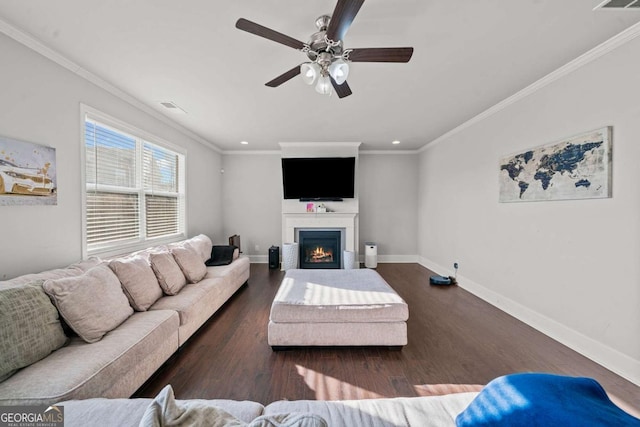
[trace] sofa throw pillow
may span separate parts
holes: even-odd
[[[198,253],[201,257],[203,262],[209,259],[212,248],[212,242],[210,238],[204,234],[200,234],[184,242],[185,243],[191,245]]]
[[[167,295],[175,295],[186,285],[187,281],[180,267],[171,253],[167,252],[151,253],[149,259],[153,271],[163,292]]]
[[[0,288],[0,381],[4,380],[13,374],[16,370],[32,364],[44,358],[54,351],[62,347],[67,341],[60,322],[58,312],[42,288],[42,281],[36,281],[26,285],[8,288]]]
[[[176,401],[171,384],[163,388],[146,409],[138,427],[160,427],[164,426],[181,427],[209,427],[213,426],[238,427],[328,427],[325,419],[313,413],[297,413],[260,416],[249,423],[244,422],[228,412],[204,400]]]
[[[188,244],[183,245],[185,246],[172,248],[171,253],[187,279],[189,283],[196,283],[203,279],[207,273],[206,265],[204,263],[201,257],[193,247]]]
[[[204,263],[208,266],[213,266],[228,265],[235,259],[234,256],[238,248],[234,246],[224,245],[213,245],[211,252],[211,257]]]
[[[53,301],[61,315],[72,329],[85,341],[89,343],[97,342],[108,332],[114,329],[132,315],[133,311],[117,277],[107,265],[100,265],[89,270],[80,276],[44,281],[43,288]]]
[[[121,258],[110,261],[109,266],[117,276],[128,299],[132,307],[137,311],[145,311],[156,301],[163,296],[163,291],[159,284],[155,274],[147,260],[140,256],[135,257]]]

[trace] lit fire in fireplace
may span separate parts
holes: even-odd
[[[326,250],[322,247],[318,246],[313,250],[308,252],[308,262],[333,262],[333,252],[330,250]]]

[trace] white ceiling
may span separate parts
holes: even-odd
[[[189,113],[185,115],[164,114],[224,150],[278,150],[278,142],[327,142],[346,141],[362,142],[362,150],[411,150],[419,148],[631,26],[640,21],[639,10],[591,10],[602,0],[366,0],[345,38],[347,48],[414,46],[414,56],[408,64],[352,63],[349,84],[354,94],[346,98],[322,96],[296,78],[275,89],[263,84],[305,60],[305,55],[299,51],[236,29],[234,24],[240,16],[304,41],[316,30],[313,22],[320,15],[333,12],[336,0],[238,0],[234,1],[190,0],[101,0],[1,0],[0,18],[29,34],[74,62],[160,112],[159,101],[173,101]],[[391,146],[391,140],[401,140],[401,145]],[[239,145],[243,139],[251,144]]]

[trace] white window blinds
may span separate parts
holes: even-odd
[[[143,154],[143,173],[145,196],[146,230],[147,237],[154,237],[174,234],[179,231],[179,207],[178,186],[179,158],[177,154],[145,142]]]
[[[111,126],[86,118],[85,123],[86,213],[86,247],[89,254],[144,242],[149,239],[174,236],[184,233],[184,187],[183,183],[184,155],[147,141]]]

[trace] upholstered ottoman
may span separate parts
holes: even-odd
[[[367,269],[339,270],[305,270],[288,270],[272,303],[268,328],[268,342],[275,350],[293,346],[386,346],[398,348],[407,344],[407,331],[408,307],[406,303],[376,271]]]

